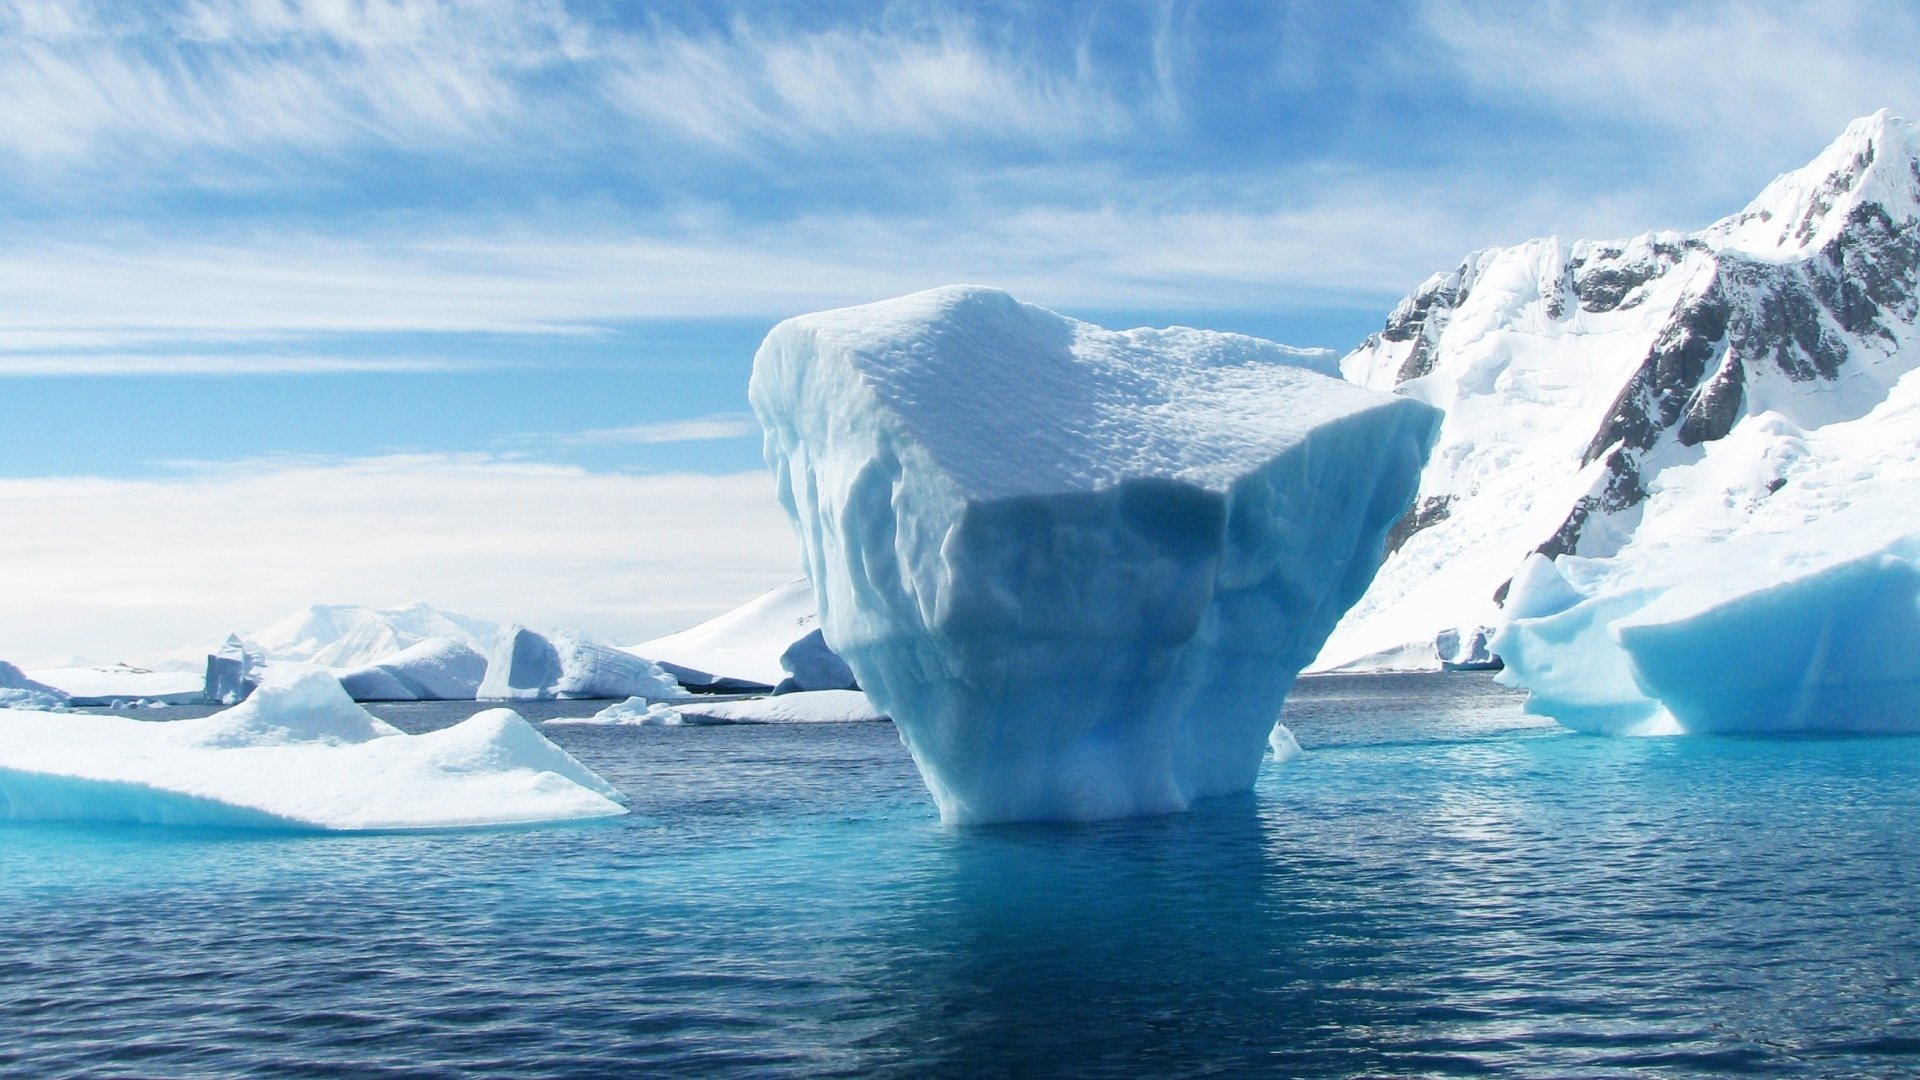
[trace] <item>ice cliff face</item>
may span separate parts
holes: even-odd
[[[1530,553],[1607,558],[1638,540],[1723,537],[1739,529],[1789,482],[1796,437],[1868,416],[1920,359],[1912,346],[1920,330],[1920,129],[1883,113],[1859,120],[1807,167],[1779,177],[1744,210],[1696,233],[1653,233],[1614,242],[1541,240],[1472,254],[1455,270],[1432,277],[1395,309],[1383,329],[1341,362],[1346,378],[1439,406],[1448,414],[1411,511],[1394,526],[1376,583],[1332,636],[1315,667],[1333,667],[1415,641],[1504,621],[1498,606],[1516,569]],[[1831,453],[1859,453],[1859,494],[1867,499],[1901,498],[1874,478],[1873,447],[1838,448]]]
[[[1367,391],[1302,368],[1298,355],[1256,339],[1184,329],[1107,332],[982,288],[956,287],[790,320],[775,328],[757,354],[749,395],[762,423],[779,495],[796,522],[824,633],[876,705],[894,718],[946,821],[1085,819],[1182,810],[1192,799],[1250,788],[1289,684],[1373,575],[1385,532],[1407,506],[1438,415],[1412,400]]]

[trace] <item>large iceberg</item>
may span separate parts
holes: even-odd
[[[0,818],[15,820],[76,820],[334,830],[408,829],[520,824],[613,816],[626,813],[615,790],[508,709],[492,709],[440,731],[407,736],[352,703],[331,674],[308,669],[272,678],[243,704],[202,719],[156,723],[112,716],[0,711]]]
[[[1387,529],[1408,505],[1440,415],[1425,404],[1352,386],[1301,367],[1296,353],[1254,338],[1180,328],[1110,332],[978,287],[952,287],[782,322],[757,352],[750,389],[780,497],[797,524],[824,631],[876,706],[894,718],[946,821],[1092,819],[1183,810],[1193,799],[1250,789],[1290,683],[1373,576]]]
[[[625,651],[603,646],[576,635],[545,635],[522,626],[512,626],[501,632],[491,651],[476,695],[482,699],[608,699],[638,697],[665,702],[686,696],[678,681],[657,665]]]

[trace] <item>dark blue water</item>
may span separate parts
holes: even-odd
[[[0,1073],[37,1076],[1204,1075],[1900,1075],[1920,1072],[1920,740],[1606,739],[1569,735],[1520,716],[1515,699],[1478,676],[1317,679],[1298,688],[1287,715],[1307,754],[1264,773],[1256,796],[1169,818],[1094,826],[944,829],[889,726],[554,729],[553,736],[633,797],[634,816],[598,825],[431,835],[311,836],[132,827],[0,827]],[[415,705],[378,710],[415,730],[471,711]]]

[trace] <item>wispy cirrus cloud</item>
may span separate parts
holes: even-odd
[[[1481,98],[1524,113],[1556,115],[1569,125],[1651,129],[1672,142],[1676,158],[1699,160],[1703,177],[1735,165],[1767,175],[1792,168],[1838,134],[1847,121],[1886,106],[1902,111],[1920,108],[1920,10],[1896,0],[1719,0],[1690,4],[1641,3],[1600,7],[1559,2],[1529,6],[1527,17],[1516,18],[1513,6],[1470,0],[1431,0],[1422,7],[1422,25],[1437,47],[1436,55]],[[1738,190],[1758,189],[1751,174],[1732,179]]]
[[[346,6],[321,0],[180,0],[135,6],[88,0],[9,0],[0,6],[0,159],[56,172],[108,172],[147,160],[160,168],[115,176],[119,184],[220,183],[223,172],[296,183],[302,171],[340,172],[340,156],[367,152],[451,155],[479,166],[552,164],[574,154],[642,164],[664,144],[742,151],[869,140],[970,138],[1048,146],[1121,135],[1137,123],[1125,94],[1126,68],[1096,65],[1068,44],[997,39],[956,9],[857,21],[808,10],[676,25],[659,9],[631,19],[586,16],[562,3],[500,0],[371,0]]]

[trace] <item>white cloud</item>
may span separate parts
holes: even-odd
[[[797,574],[796,543],[765,474],[638,476],[512,461],[486,455],[427,454],[342,460],[269,460],[209,468],[163,480],[60,478],[0,480],[0,566],[0,658],[34,666],[80,653],[101,661],[220,638],[230,631],[252,629],[301,606],[318,602],[401,603],[416,600],[485,617],[580,628],[618,640],[637,640],[679,628],[738,603]]]
[[[663,444],[732,439],[760,435],[760,428],[753,416],[743,413],[718,413],[705,416],[632,425],[615,428],[593,429],[573,434],[548,437],[530,436],[529,439],[570,445],[625,444]]]

